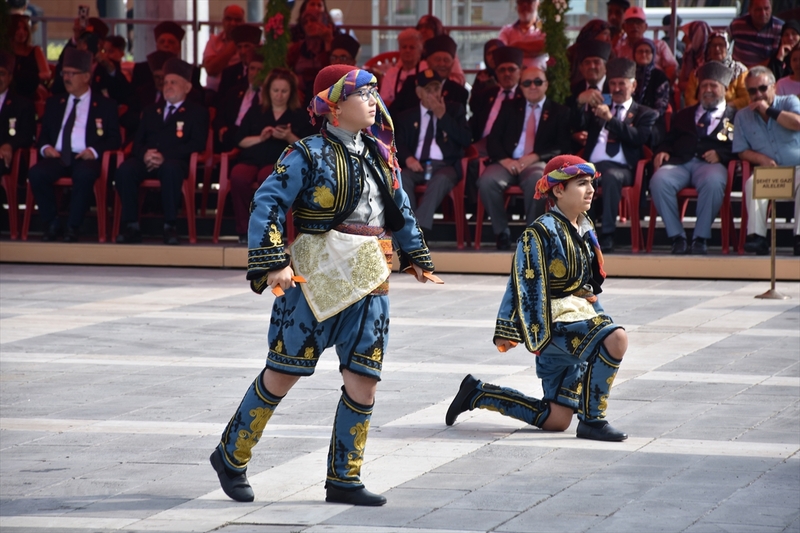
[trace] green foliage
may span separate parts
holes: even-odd
[[[258,82],[262,82],[275,67],[287,68],[286,60],[288,48],[290,41],[289,23],[291,15],[291,11],[286,0],[268,0],[264,21],[264,45],[260,48],[259,53],[264,59],[263,67],[259,75]]]
[[[545,50],[549,55],[547,74],[549,85],[547,96],[562,105],[570,93],[570,67],[566,52],[569,43],[566,34],[566,24],[564,15],[569,9],[569,0],[542,0],[539,7],[539,14],[542,20],[542,29],[546,36]]]

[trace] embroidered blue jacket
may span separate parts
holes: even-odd
[[[371,168],[384,201],[385,227],[393,233],[394,242],[401,248],[400,269],[412,262],[424,270],[432,272],[434,268],[426,242],[410,207],[409,201],[402,187],[393,188],[394,179],[400,179],[379,155],[373,138],[362,136],[367,149],[363,155],[351,154],[341,142],[323,129],[323,133],[307,137],[287,147],[275,165],[273,172],[256,191],[251,208],[248,236],[249,247],[247,276],[254,291],[260,293],[265,289],[267,273],[287,267],[290,262],[285,243],[287,211],[291,208],[295,229],[301,233],[319,234],[331,230],[347,219],[357,207],[363,188],[362,158]]]

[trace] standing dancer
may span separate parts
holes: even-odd
[[[249,388],[210,458],[225,493],[236,501],[253,501],[254,494],[245,474],[251,454],[275,408],[300,377],[311,375],[324,349],[336,345],[344,385],[335,416],[327,463],[326,501],[371,506],[383,505],[387,499],[364,488],[360,475],[373,406],[389,332],[388,282],[393,238],[400,248],[401,270],[409,270],[421,283],[434,276],[430,254],[399,181],[400,170],[395,158],[392,121],[376,89],[377,80],[371,73],[346,65],[331,65],[317,73],[309,112],[324,119],[321,134],[308,137],[289,146],[253,198],[249,227],[248,278],[255,293],[270,287],[276,295],[268,334],[269,350],[265,368]],[[284,240],[287,209],[291,208],[298,238],[288,250]]]
[[[465,377],[446,414],[446,425],[452,425],[460,413],[477,408],[492,410],[549,431],[566,431],[574,413],[578,413],[577,437],[605,441],[623,441],[628,435],[610,426],[604,417],[612,383],[627,347],[627,337],[623,329],[605,314],[597,299],[604,276],[602,255],[591,221],[585,213],[590,207],[594,192],[593,181],[597,174],[593,165],[576,156],[562,155],[551,159],[536,187],[535,198],[546,197],[554,206],[525,229],[517,244],[511,275],[499,311],[493,340],[499,351],[504,352],[522,342],[528,350],[535,354],[537,375],[542,381],[544,396],[541,400],[526,396],[519,391],[482,382],[469,375]]]

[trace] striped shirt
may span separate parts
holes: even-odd
[[[768,61],[779,45],[783,21],[773,16],[767,24],[760,30],[756,29],[749,14],[735,19],[730,23],[729,32],[734,42],[732,56],[735,61],[740,61],[749,68]]]

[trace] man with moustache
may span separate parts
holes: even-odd
[[[587,142],[584,153],[600,174],[602,193],[599,200],[596,194],[593,203],[594,210],[599,202],[602,207],[602,227],[599,233],[599,241],[602,252],[613,252],[615,247],[614,237],[618,207],[623,187],[632,185],[635,166],[643,156],[643,148],[650,141],[653,126],[658,117],[657,112],[633,101],[632,96],[636,86],[636,64],[628,58],[615,58],[608,62],[607,75],[612,101],[611,105],[600,104],[586,112],[593,114],[593,119],[588,119],[589,126]]]
[[[518,86],[523,60],[523,50],[513,47],[498,47],[491,53],[495,62],[495,71],[498,84],[483,91],[471,94],[469,105],[473,114],[469,121],[473,140],[481,157],[487,157],[486,140],[499,113],[502,104],[507,100],[515,98],[522,98],[522,93]]]
[[[437,71],[426,69],[417,75],[416,95],[420,103],[416,108],[409,109],[396,118],[396,142],[398,158],[402,168],[402,185],[421,228],[427,232],[432,229],[435,210],[461,177],[460,169],[457,163],[470,143],[470,136],[465,109],[461,104],[445,101],[442,93],[443,79]],[[426,184],[426,190],[418,204],[415,193],[415,185]],[[426,165],[429,161],[432,168],[432,175],[426,176]]]
[[[536,183],[542,176],[544,167],[551,158],[569,152],[569,109],[546,98],[548,83],[544,70],[534,67],[524,69],[520,79],[520,85],[524,98],[505,101],[487,139],[487,151],[492,162],[478,179],[478,191],[487,212],[490,216],[498,250],[508,250],[512,246],[503,194],[510,185],[518,184],[523,190],[527,225],[545,212],[545,199],[534,200]]]
[[[56,95],[47,100],[38,142],[40,159],[29,171],[29,181],[37,203],[44,231],[42,241],[53,241],[59,238],[64,229],[57,215],[56,195],[53,184],[62,176],[70,176],[73,183],[66,232],[64,242],[76,242],[79,238],[79,231],[90,205],[95,181],[100,177],[102,156],[105,151],[118,149],[120,144],[120,132],[118,124],[116,103],[91,88],[92,53],[72,47],[65,52],[62,72],[62,76],[68,95]]]
[[[736,111],[735,107],[726,106],[725,93],[733,73],[724,64],[714,61],[709,61],[696,71],[699,82],[700,102],[696,105],[683,109],[673,118],[671,129],[663,143],[656,148],[653,164],[656,171],[651,180],[650,189],[652,200],[666,227],[667,236],[672,240],[672,254],[707,254],[707,242],[711,236],[711,226],[723,202],[727,180],[727,164],[735,157],[732,151],[733,122]],[[682,226],[677,198],[678,192],[687,187],[694,187],[698,193],[696,222],[691,247],[688,246],[686,234]]]
[[[164,225],[164,244],[179,245],[176,224],[183,182],[187,178],[191,153],[205,150],[209,124],[208,111],[202,106],[186,99],[192,88],[193,66],[173,56],[164,63],[163,101],[146,107],[142,114],[141,124],[134,140],[132,155],[117,170],[115,186],[122,203],[121,221],[124,229],[117,237],[116,242],[128,244],[141,242],[142,238],[138,220],[138,186],[144,179],[155,178],[160,180]]]
[[[749,70],[745,81],[750,100],[749,106],[739,111],[734,121],[736,134],[733,143],[733,152],[738,153],[739,157],[755,166],[773,167],[778,166],[800,166],[800,101],[796,95],[781,96],[775,94],[775,79],[771,70],[761,65]],[[753,199],[753,177],[746,178],[744,192],[748,213],[746,252],[764,255],[769,253],[766,222],[768,201]],[[794,228],[794,256],[800,255],[800,183],[795,183]]]
[[[588,111],[610,100],[608,81],[606,77],[606,66],[611,50],[610,44],[602,41],[590,40],[583,43],[578,47],[576,57],[583,80],[571,85],[571,94],[564,103],[571,111],[570,125],[573,143],[572,150],[576,152],[585,146],[588,135],[588,123],[591,115]]]

